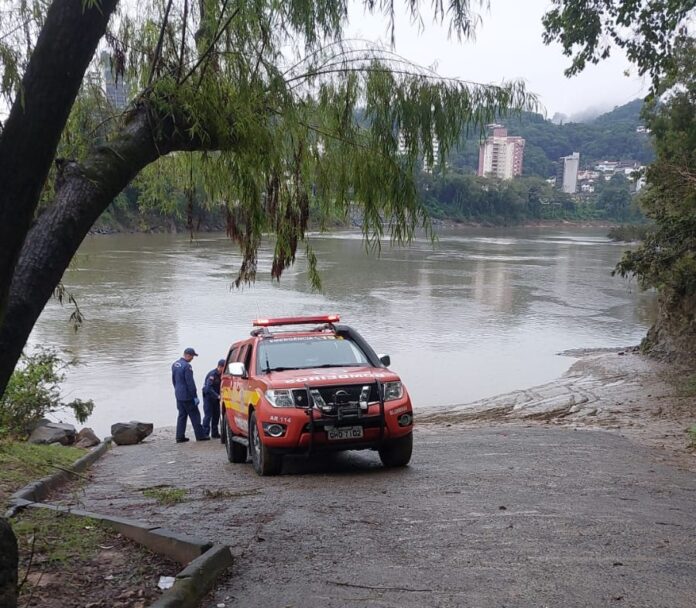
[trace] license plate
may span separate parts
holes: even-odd
[[[326,427],[328,441],[329,440],[345,440],[363,438],[363,427],[359,426],[353,426],[351,427]]]

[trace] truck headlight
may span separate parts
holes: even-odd
[[[396,400],[402,398],[403,394],[403,384],[399,381],[394,382],[387,382],[383,384],[384,390],[384,401]]]
[[[290,389],[270,389],[265,391],[266,400],[274,407],[283,408],[288,408],[295,407],[295,406]]]

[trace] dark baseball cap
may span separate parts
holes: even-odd
[[[194,348],[189,347],[184,350],[184,354],[190,355],[193,356],[198,356],[198,354],[194,349]]]
[[[217,364],[219,366],[224,366],[226,362],[226,360],[224,359],[220,359]]]

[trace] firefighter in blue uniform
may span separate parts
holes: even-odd
[[[200,414],[198,408],[199,401],[193,375],[192,367],[190,363],[197,354],[195,350],[189,347],[184,350],[183,356],[172,364],[172,381],[175,391],[178,413],[176,432],[176,443],[182,443],[190,440],[185,436],[187,417],[191,420],[195,436],[197,441],[209,440],[201,425]]]
[[[202,424],[203,430],[206,436],[212,432],[212,438],[219,438],[219,422],[221,410],[220,407],[220,397],[221,375],[224,369],[225,363],[225,359],[220,359],[217,364],[216,368],[207,373],[202,393],[204,401],[203,407],[204,415]]]

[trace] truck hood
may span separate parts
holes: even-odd
[[[377,368],[367,366],[359,367],[307,368],[309,369],[276,371],[261,375],[258,379],[267,384],[268,388],[300,388],[308,384],[312,386],[326,386],[340,384],[358,384],[362,382],[368,384],[376,381],[385,382],[400,381],[399,376],[385,368]]]

